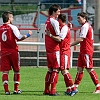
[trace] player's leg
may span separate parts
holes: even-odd
[[[6,95],[9,95],[10,93],[9,89],[8,88],[8,77],[9,71],[4,71],[2,74],[2,80],[5,92]]]
[[[89,73],[91,78],[93,82],[96,87],[96,90],[94,92],[95,94],[100,93],[100,85],[99,81],[98,76],[94,69],[90,68],[87,68],[88,73]]]
[[[8,84],[9,80],[8,78],[9,70],[11,70],[10,59],[9,58],[10,54],[6,54],[2,56],[1,57],[1,62],[2,60],[1,64],[2,78],[2,80],[4,88],[5,94],[9,95],[10,93]]]
[[[84,61],[84,55],[79,54],[78,59],[78,64],[76,64],[80,67],[77,67],[77,71],[75,79],[74,86],[77,88],[79,85],[83,77],[84,73],[83,69],[84,71],[84,68],[85,64],[84,66],[85,62]]]
[[[50,89],[49,91],[50,87],[50,81],[51,77],[52,69],[48,68],[48,70],[45,77],[45,86],[44,93],[42,94],[47,95],[51,94],[50,93]]]
[[[73,81],[71,75],[68,70],[69,70],[70,66],[70,56],[64,54],[60,56],[60,67],[61,65],[60,69],[62,74],[64,78],[65,84],[67,89],[65,93],[65,94],[70,95],[72,91],[76,90],[73,85]]]
[[[13,51],[12,55],[10,57],[12,63],[12,67],[14,72],[14,79],[13,77],[14,83],[14,90],[13,94],[19,94],[23,91],[19,90],[18,86],[19,88],[20,80],[20,57],[19,52],[15,51]]]
[[[51,89],[50,94],[52,96],[57,96],[58,94],[56,92],[56,85],[58,81],[58,76],[60,64],[60,52],[58,50],[56,53],[52,53],[51,57],[50,61],[51,59],[51,62],[53,70],[51,76],[51,80],[50,81],[51,85]]]
[[[19,94],[23,91],[19,90],[18,86],[19,88],[20,80],[20,72],[14,72],[14,90],[13,94]]]
[[[74,86],[72,78],[69,72],[67,71],[69,70],[65,70],[63,71],[62,72],[62,73],[64,77],[64,79],[67,89],[65,92],[65,96],[66,95],[74,96],[78,91],[76,87]]]
[[[65,94],[70,95],[72,90],[73,89],[71,89],[73,85],[73,81],[71,76],[68,70],[61,70],[62,76],[63,74],[65,84],[67,89],[65,93]]]
[[[58,81],[58,79],[59,69],[53,69],[51,76],[51,81],[50,79],[51,87],[50,96],[57,96],[58,94],[56,92],[56,85]]]
[[[89,73],[91,78],[93,82],[96,87],[96,91],[95,89],[94,93],[100,93],[100,84],[98,79],[98,75],[97,74],[93,68],[93,64],[92,55],[85,54],[87,55],[85,55],[86,63],[86,68],[88,72]]]
[[[44,93],[42,94],[47,95],[51,94],[50,93],[50,82],[52,70],[52,66],[51,61],[52,54],[51,53],[47,53],[47,62],[48,70],[45,77],[45,86]]]
[[[79,85],[83,77],[84,73],[83,68],[81,67],[77,67],[77,73],[75,79],[74,86],[77,88]]]

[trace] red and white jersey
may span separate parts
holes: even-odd
[[[85,38],[84,39],[80,44],[80,53],[83,54],[93,54],[93,41],[94,43],[93,36],[93,30],[92,26],[88,23],[87,22],[83,25],[82,25],[79,35],[81,38]]]
[[[65,54],[70,56],[70,45],[71,37],[70,30],[67,25],[64,25],[61,29],[61,31],[59,35],[59,36],[61,39],[62,40],[60,44],[60,50],[61,54]]]
[[[12,51],[10,50],[14,50],[18,51],[18,47],[16,43],[17,40],[22,38],[22,36],[19,31],[17,27],[11,24],[4,24],[0,26],[0,36],[1,50],[2,54],[8,53]]]
[[[49,30],[52,35],[54,36],[59,35],[60,31],[59,27],[59,23],[56,19],[49,17],[46,22],[45,25],[46,30]],[[52,53],[60,50],[59,45],[60,44],[47,35],[45,35],[45,45],[47,53]]]

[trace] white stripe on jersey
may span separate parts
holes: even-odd
[[[88,24],[90,23],[85,23],[81,28],[80,33],[81,34],[79,34],[81,38],[86,38],[86,36],[90,27],[91,27],[91,29],[92,35],[91,33],[92,37],[92,41],[93,39],[93,30],[91,26],[91,25]]]
[[[57,51],[56,54],[57,61],[60,68],[60,53],[61,52]]]
[[[11,28],[12,29],[15,36],[19,39],[20,39],[24,36],[22,35],[21,35],[18,29],[15,25],[9,24],[8,24]]]
[[[80,33],[80,37],[85,38],[86,38],[86,36],[88,32],[89,28],[89,24],[87,23],[85,23],[81,28]]]
[[[66,54],[65,56],[65,70],[67,68],[68,60],[68,56]]]
[[[52,25],[53,26],[57,36],[58,35],[60,34],[59,23],[58,21],[53,18],[50,18],[50,21]]]
[[[90,55],[86,54],[85,53],[86,61],[87,68],[89,68],[89,56]]]
[[[59,35],[59,36],[63,41],[66,36],[68,32],[68,26],[66,25],[64,26],[63,26]]]

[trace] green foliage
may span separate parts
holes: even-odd
[[[21,76],[21,82],[19,88],[23,90],[22,94],[16,95],[5,95],[4,92],[2,84],[2,82],[0,82],[0,100],[85,100],[83,99],[88,100],[99,100],[100,96],[100,94],[93,94],[93,92],[95,89],[95,87],[93,83],[90,78],[89,74],[88,74],[85,69],[85,72],[84,77],[78,89],[79,90],[79,94],[78,92],[74,97],[66,96],[65,97],[64,92],[66,89],[63,79],[63,77],[60,72],[59,75],[59,79],[57,85],[57,91],[60,95],[55,97],[47,96],[43,95],[44,85],[44,80],[47,69],[48,68],[41,68],[25,67],[21,67],[21,72],[20,70]],[[10,71],[9,76],[9,88],[12,94],[13,92],[13,71]],[[70,68],[70,72],[74,80],[75,77],[76,71],[77,73],[76,68],[72,68],[71,70]],[[99,77],[100,75],[100,69],[95,69],[98,75]],[[1,74],[0,76],[2,77],[2,73],[0,73]]]
[[[2,12],[7,11],[12,11],[14,15],[18,15],[23,14],[32,13],[37,11],[38,7],[36,4],[17,4],[13,5],[7,4],[2,5],[1,3],[0,8],[0,14],[1,16]]]

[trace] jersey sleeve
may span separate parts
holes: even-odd
[[[65,26],[63,26],[59,35],[59,36],[63,41],[66,36],[68,32],[68,28],[65,24]]]
[[[20,32],[16,26],[9,24],[9,25],[12,29],[15,36],[19,39],[20,39],[24,36],[20,34]]]
[[[82,38],[86,38],[86,36],[88,32],[89,26],[87,22],[86,24],[84,24],[81,28],[79,36]]]
[[[50,21],[52,25],[53,26],[57,36],[58,35],[60,34],[59,23],[58,21],[52,18],[50,18]]]

